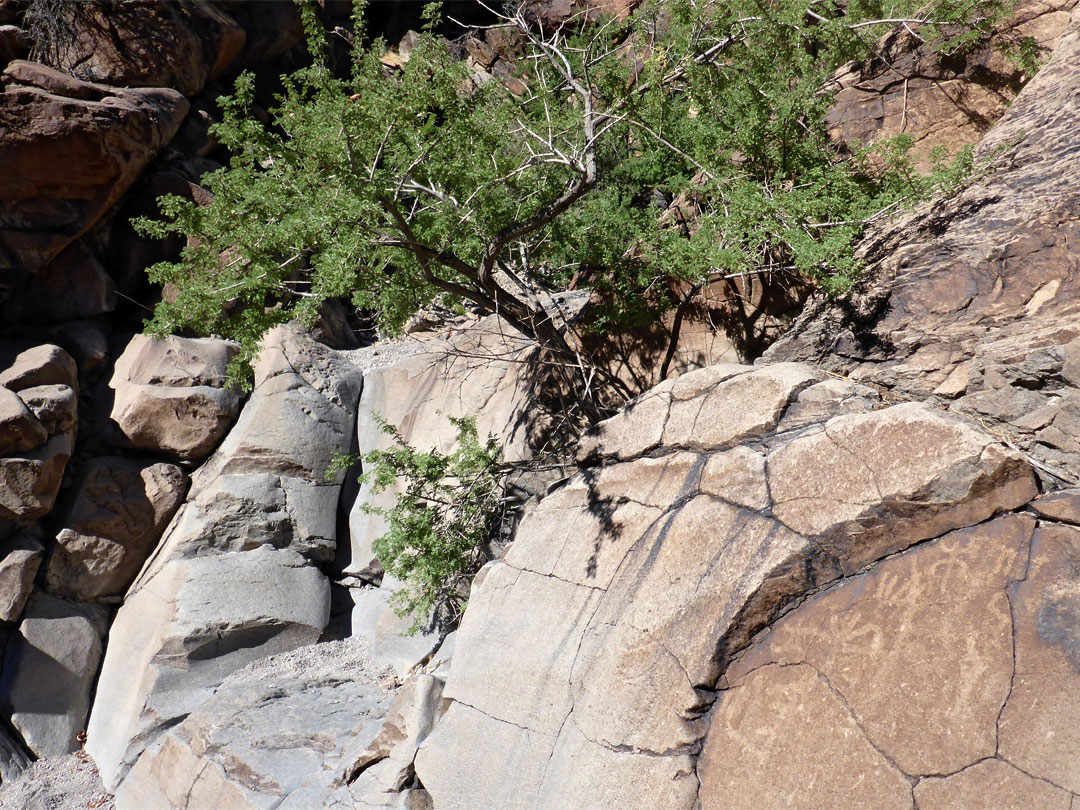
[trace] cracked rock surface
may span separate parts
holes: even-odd
[[[713,366],[660,385],[597,430],[582,446],[583,471],[525,515],[508,556],[487,566],[475,581],[445,691],[450,708],[417,754],[416,773],[438,808],[689,808],[714,806],[717,792],[729,797],[730,752],[716,756],[726,737],[739,732],[769,734],[780,746],[746,743],[747,756],[794,757],[802,739],[807,766],[821,766],[821,727],[839,735],[826,778],[809,794],[761,793],[739,807],[911,807],[912,785],[907,771],[943,774],[994,755],[997,715],[1010,687],[1012,653],[1007,585],[1023,576],[1017,560],[1032,533],[1033,517],[993,516],[1021,507],[1036,495],[1033,471],[1024,459],[969,423],[913,403],[887,406],[867,387],[826,378],[806,365],[781,364],[769,367]],[[971,678],[953,684],[967,693],[946,698],[960,748],[924,767],[925,750],[883,754],[887,742],[939,717],[924,706],[903,726],[887,714],[890,694],[871,689],[861,716],[808,662],[765,663],[742,677],[762,681],[762,692],[745,691],[747,703],[737,724],[723,713],[736,710],[728,672],[747,661],[755,635],[798,602],[839,582],[829,595],[913,549],[986,521],[1011,528],[1012,553],[970,540],[976,559],[1000,572],[991,585],[958,595],[961,617],[979,623]],[[872,673],[877,634],[837,629],[838,638],[871,643],[871,648],[839,657],[834,681]],[[794,702],[788,726],[772,707],[785,695]],[[951,616],[949,608],[923,602],[927,620]],[[893,649],[897,679],[909,665],[901,644]],[[870,601],[888,620],[903,623],[899,612]],[[931,683],[942,674],[931,665],[922,675]],[[840,803],[814,803],[839,791]],[[744,777],[758,773],[758,763],[748,763]],[[983,658],[1005,668],[991,674]],[[915,655],[934,654],[914,644]],[[885,595],[904,590],[882,585]]]

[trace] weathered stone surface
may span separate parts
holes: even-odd
[[[1070,810],[1073,797],[1067,792],[1049,783],[1032,777],[1000,760],[990,759],[976,764],[956,774],[945,777],[932,777],[921,780],[914,789],[913,794],[919,810],[967,810],[978,807],[992,807],[996,810],[1026,810],[1037,807],[1047,810]]]
[[[120,596],[133,581],[144,561],[183,499],[187,482],[185,474],[175,465],[114,457],[94,459],[83,472],[71,511],[57,537],[57,545],[49,560],[46,576],[50,591],[84,602],[106,596]]]
[[[48,432],[33,413],[28,409],[22,399],[15,393],[6,388],[0,387],[0,455],[11,455],[30,450],[43,444],[48,439]]]
[[[13,622],[18,620],[32,592],[34,580],[44,554],[41,544],[33,537],[24,533],[18,533],[0,541],[0,621]]]
[[[836,694],[811,666],[803,664],[781,667],[771,663],[746,675],[745,682],[725,693],[712,720],[712,728],[698,765],[702,810],[745,810],[768,807],[812,808],[871,807],[892,810],[911,810],[911,786],[904,777],[868,740]]]
[[[427,736],[441,715],[441,701],[443,682],[431,675],[420,673],[409,679],[402,687],[382,722],[379,732],[367,747],[355,759],[345,773],[350,793],[358,808],[403,806],[403,791],[414,779],[413,764],[418,746]]]
[[[326,481],[325,471],[335,453],[350,450],[362,378],[360,371],[295,327],[274,328],[266,338],[255,371],[255,390],[226,440],[192,478],[190,495],[128,593],[113,626],[90,725],[88,746],[109,788],[115,786],[149,743],[200,705],[218,687],[226,675],[252,661],[317,640],[326,625],[330,607],[329,582],[310,561],[328,559],[336,542],[335,511],[341,481]]]
[[[1030,506],[1038,515],[1051,520],[1060,521],[1075,524],[1080,524],[1080,490],[1070,489],[1042,496],[1031,502]]]
[[[507,460],[519,460],[528,456],[528,431],[540,427],[539,420],[530,420],[529,391],[525,363],[531,352],[530,343],[518,333],[502,326],[498,319],[489,316],[448,337],[431,336],[399,345],[399,355],[386,362],[374,352],[386,349],[364,349],[352,355],[366,370],[357,419],[357,447],[361,453],[387,448],[391,443],[373,414],[396,428],[406,443],[418,449],[450,452],[458,434],[450,419],[474,415],[479,436],[497,435]],[[363,512],[363,504],[392,505],[395,492],[389,491],[373,496],[370,485],[363,485],[357,495],[349,519],[352,547],[341,549],[338,564],[346,573],[376,579],[382,570],[371,550],[371,542],[387,531],[382,516]]]
[[[210,697],[227,674],[263,657],[314,642],[328,621],[330,591],[324,576],[294,552],[264,547],[251,552],[169,560],[127,597],[112,626],[89,727],[87,749],[97,762],[106,786],[114,788],[145,747],[167,726],[176,723]]]
[[[206,457],[221,439],[235,418],[240,408],[240,397],[236,391],[226,388],[226,366],[239,350],[237,345],[227,341],[208,338],[196,339],[173,337],[155,339],[147,335],[135,335],[116,363],[110,385],[116,392],[111,417],[134,446],[168,454],[183,461],[196,461]]]
[[[123,194],[156,153],[174,135],[189,107],[182,95],[170,89],[117,89],[78,81],[62,73],[31,62],[16,61],[7,66],[0,81],[0,225],[0,265],[6,270],[0,285],[0,299],[92,226]]]
[[[877,45],[880,56],[842,69],[833,78],[831,85],[836,92],[827,120],[831,136],[850,145],[868,144],[904,133],[913,139],[912,155],[922,168],[929,168],[931,149],[942,146],[952,156],[962,147],[976,143],[1001,116],[1029,77],[1020,66],[1009,61],[1004,52],[1005,44],[1031,37],[1044,55],[1050,53],[1068,27],[1075,0],[1038,0],[1018,3],[1012,15],[988,41],[977,47],[942,58],[933,46],[902,28]]]
[[[77,390],[77,366],[69,354],[59,347],[51,344],[46,344],[26,350],[18,355],[12,365],[0,373],[0,385],[18,393],[27,388],[45,385],[64,385]]]
[[[17,394],[50,435],[72,431],[76,427],[78,402],[74,389],[67,385],[53,384],[51,385],[38,385],[21,389]]]
[[[704,369],[661,386],[672,414],[658,440],[644,442],[630,418],[617,417],[599,428],[592,458],[619,458],[623,428],[630,448],[647,448],[651,456],[589,469],[541,501],[523,520],[505,559],[488,565],[475,580],[444,693],[451,706],[417,755],[416,772],[437,807],[693,807],[699,792],[693,754],[709,732],[709,708],[729,659],[792,601],[900,549],[1024,504],[1036,493],[1027,463],[957,419],[911,404],[871,410],[877,399],[866,387],[836,381],[798,405],[800,394],[821,383],[809,368],[781,367]],[[850,806],[910,807],[910,783],[864,736],[844,706],[807,667],[787,690],[821,709],[799,712],[800,726],[775,732],[773,740],[818,740],[820,716],[836,718],[838,733],[848,730],[841,757],[866,786]],[[993,601],[997,623],[982,619],[986,656],[1009,651],[1008,607],[1001,575]],[[807,792],[806,808],[848,777],[835,766],[831,776]],[[1008,687],[1008,672],[976,704],[993,703],[989,729]],[[751,793],[725,792],[734,807],[771,807],[795,800],[756,803]],[[991,595],[989,586],[964,602],[964,620]],[[750,748],[761,756],[786,763],[785,748]],[[985,748],[985,718],[981,713],[970,746]],[[1033,524],[1029,516],[1011,537],[1022,546]],[[955,712],[976,711],[958,696]],[[798,429],[781,428],[790,409]],[[811,766],[819,757],[811,751],[799,761]],[[845,415],[828,419],[831,402]],[[931,666],[926,679],[941,678],[941,671]],[[872,465],[848,471],[862,457]],[[747,775],[768,763],[746,764]],[[836,453],[846,446],[847,468]],[[872,723],[876,707],[862,707]]]
[[[821,537],[825,548],[838,541],[843,545],[858,543],[862,550],[848,559],[845,569],[848,574],[864,563],[909,545],[915,538],[935,537],[950,529],[979,522],[1000,509],[1022,505],[1035,496],[1036,487],[1025,460],[994,443],[993,437],[979,432],[951,417],[940,416],[913,402],[865,414],[837,417],[826,422],[823,431],[794,440],[769,455],[769,481],[775,517],[797,532]]]
[[[0,726],[0,784],[14,780],[31,764],[30,758],[19,743],[12,739],[8,731]]]
[[[814,360],[825,368],[920,399],[930,398],[944,408],[977,416],[1067,481],[1080,481],[1080,392],[1076,375],[1079,342],[1080,284],[1075,246],[1080,240],[1080,189],[1066,179],[1080,172],[1080,148],[1074,135],[1080,122],[1080,76],[1074,68],[1080,53],[1080,31],[1075,25],[1059,40],[1053,58],[1024,89],[1002,119],[981,142],[978,150],[984,158],[1006,149],[987,174],[950,199],[929,204],[871,230],[859,250],[869,266],[850,301],[814,300],[791,332],[766,353],[766,360]]]
[[[349,588],[350,597],[353,603],[350,619],[351,635],[366,638],[372,659],[377,665],[390,667],[400,679],[405,679],[420,664],[428,658],[439,645],[439,634],[419,632],[410,636],[405,634],[412,624],[412,619],[398,616],[390,601],[395,589],[379,587]]]
[[[344,785],[351,758],[373,741],[390,701],[377,685],[361,680],[347,680],[328,671],[314,675],[271,678],[257,682],[228,682],[159,743],[145,753],[117,793],[117,810],[183,810],[187,808],[233,808],[240,810],[302,809],[332,807],[352,810],[353,802],[343,803],[349,793]]]
[[[72,14],[72,8],[67,9],[76,32],[72,42],[60,52],[60,68],[84,80],[129,87],[171,87],[187,95],[197,94],[208,80],[220,74],[239,53],[245,42],[245,32],[226,14],[203,0],[190,0],[184,3],[164,4],[149,2],[132,2],[113,7],[98,8],[91,5],[82,8],[82,13]]]
[[[1080,581],[1076,564],[1080,557],[1080,529],[1069,526],[1043,525],[1034,533],[1027,579],[1014,583],[1009,590],[1016,622],[1015,672],[1012,691],[999,719],[999,757],[1037,779],[1045,780],[1075,794],[1080,794],[1080,764],[1074,754],[1080,744],[1080,701],[1076,700],[1080,683]]]
[[[32,598],[16,635],[6,648],[0,691],[5,712],[32,752],[38,757],[62,755],[80,748],[76,736],[84,727],[90,704],[90,694],[102,652],[102,640],[107,626],[107,613],[104,608],[76,604],[39,592]]]

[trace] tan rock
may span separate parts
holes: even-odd
[[[1020,506],[1037,494],[1030,467],[1018,455],[1003,451],[989,435],[979,433],[959,420],[938,415],[922,405],[911,402],[866,414],[838,417],[827,422],[822,431],[797,439],[769,454],[769,483],[776,517],[794,530],[812,536],[820,536],[827,547],[839,544],[845,548],[844,571],[852,572],[865,563],[915,542]]]
[[[673,402],[664,429],[663,440],[665,445],[718,449],[763,436],[775,426],[783,410],[798,392],[818,380],[818,375],[807,367],[795,364],[783,364],[754,370],[725,380],[701,395],[681,400],[673,394]],[[708,368],[687,375],[679,380],[685,385],[699,375],[709,375]]]
[[[26,406],[17,394],[6,388],[0,387],[0,455],[12,455],[27,451],[44,444],[48,437],[48,432],[36,417]]]
[[[80,601],[91,601],[104,596],[120,596],[133,581],[144,561],[183,499],[187,481],[183,472],[174,465],[163,463],[152,464],[118,457],[97,458],[84,470],[71,511],[57,537],[57,546],[49,560],[46,577],[51,591]]]
[[[175,134],[190,105],[179,92],[163,88],[119,89],[81,82],[47,67],[18,60],[6,66],[0,102],[0,201],[0,248],[21,270],[3,281],[4,292],[15,287],[89,229],[118,201],[156,154]]]
[[[717,453],[709,457],[701,476],[700,488],[702,493],[713,495],[730,503],[754,510],[763,510],[771,504],[765,470],[765,454],[740,446],[725,452]]]
[[[747,675],[739,684],[722,693],[710,725],[710,732],[696,769],[702,786],[698,797],[702,810],[758,810],[776,807],[810,810],[847,810],[858,807],[886,810],[911,810],[911,788],[904,776],[875,749],[836,693],[812,667],[804,664],[788,666],[768,665]]]
[[[1032,777],[1000,760],[990,759],[976,764],[951,776],[925,778],[914,787],[913,795],[919,810],[969,810],[980,807],[992,807],[996,810],[1028,810],[1033,807],[1042,810],[1070,810],[1073,797],[1065,791],[1049,783]]]
[[[1047,519],[1075,524],[1080,524],[1080,489],[1070,489],[1041,496],[1031,502],[1030,507],[1039,515]]]
[[[72,452],[73,442],[70,432],[54,435],[44,446],[18,457],[0,458],[0,520],[17,520],[25,522],[38,519],[50,511],[56,499],[65,468]]]
[[[75,390],[67,385],[54,384],[50,385],[39,385],[21,389],[17,394],[50,435],[71,431],[76,427],[78,402]]]
[[[28,534],[23,533],[13,535],[0,541],[0,621],[13,622],[18,620],[32,592],[34,580],[44,553],[43,548],[37,540]]]
[[[17,392],[34,386],[49,385],[63,385],[78,390],[77,367],[73,359],[60,347],[50,344],[45,344],[27,350],[19,354],[12,365],[0,373],[0,385]]]
[[[116,392],[111,414],[121,431],[136,447],[165,453],[183,461],[198,461],[210,453],[235,419],[240,407],[238,392],[224,387],[227,379],[226,368],[239,349],[234,343],[215,339],[193,339],[174,337],[155,339],[145,335],[135,335],[118,359],[109,385]]]

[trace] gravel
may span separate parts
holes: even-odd
[[[0,785],[0,809],[6,810],[116,810],[111,795],[105,791],[94,762],[82,751],[61,757],[44,759],[34,763],[15,780]]]

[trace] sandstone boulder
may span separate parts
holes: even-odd
[[[186,95],[196,95],[208,80],[217,76],[232,62],[244,45],[245,32],[225,13],[204,0],[191,0],[183,3],[167,4],[140,2],[98,7],[92,4],[67,8],[68,22],[76,31],[71,44],[59,53],[58,67],[84,80],[127,87],[171,87]]]
[[[0,372],[0,443],[5,449],[0,452],[0,522],[27,524],[45,515],[55,502],[66,466],[72,452],[77,418],[77,371],[73,358],[56,345],[46,344],[29,349],[19,354],[12,365]]]
[[[102,653],[102,640],[106,630],[108,615],[105,609],[97,606],[79,605],[39,592],[32,599],[19,626],[18,633],[6,647],[0,691],[5,713],[36,757],[63,755],[80,748],[76,737],[85,726],[92,688]]]
[[[890,807],[917,808],[1028,807],[1067,808],[1075,801],[1077,766],[1069,752],[1076,743],[1073,693],[1080,671],[1069,659],[1075,627],[1071,618],[1075,576],[1066,560],[1075,553],[1080,533],[1075,527],[1037,525],[1030,515],[1008,515],[912,549],[811,598],[781,620],[726,670],[697,769],[701,808],[747,808],[785,805],[813,808]]]
[[[486,567],[475,580],[445,690],[450,708],[417,754],[416,771],[437,807],[694,808],[701,787],[694,755],[711,730],[710,715],[722,676],[734,656],[793,601],[914,545],[1022,505],[1036,495],[1032,471],[1025,461],[967,423],[913,404],[884,407],[869,388],[822,379],[809,368],[787,364],[756,369],[725,366],[693,372],[643,395],[627,412],[598,428],[588,459],[627,459],[589,467],[526,514],[507,557]],[[647,402],[665,402],[657,432],[645,440],[632,412]],[[878,755],[871,745],[853,740],[849,761],[870,779]],[[884,768],[881,781],[892,779],[893,798],[910,800],[910,784]],[[828,695],[808,681],[805,699],[817,706]]]
[[[901,397],[928,398],[951,411],[972,415],[1036,459],[1042,473],[1073,483],[1080,481],[1080,377],[1076,376],[1080,351],[1080,282],[1076,273],[1075,247],[1080,237],[1080,190],[1067,179],[1080,172],[1080,150],[1073,135],[1080,124],[1080,75],[1074,68],[1080,56],[1080,31],[1074,27],[1060,38],[1053,58],[1026,87],[978,149],[985,159],[999,154],[986,175],[950,199],[929,204],[871,231],[863,242],[862,255],[870,263],[851,300],[812,302],[791,333],[767,352],[766,360],[810,360],[855,380],[887,387]]]
[[[18,777],[31,763],[30,758],[19,743],[14,740],[5,728],[0,727],[0,784],[12,781]]]
[[[0,541],[0,622],[17,622],[32,592],[34,580],[44,554],[41,544],[31,535],[24,533],[18,533]]]
[[[73,450],[73,437],[71,433],[62,433],[52,437],[41,447],[20,455],[0,458],[0,520],[5,520],[26,523],[36,520],[49,512],[55,502],[67,463]]]
[[[101,597],[121,596],[134,579],[149,553],[182,501],[186,488],[186,475],[175,465],[114,457],[106,457],[93,460],[82,473],[71,511],[57,537],[57,544],[49,560],[46,577],[50,590],[56,594],[82,601],[93,601]]]
[[[35,63],[15,60],[4,70],[0,84],[0,267],[4,271],[0,286],[0,299],[43,266],[80,235],[87,231],[124,193],[161,147],[174,135],[189,106],[178,92],[167,89],[116,89],[80,81]]]
[[[239,349],[235,343],[211,338],[183,338],[172,336],[159,339],[140,334],[133,337],[117,361],[109,385],[116,392],[111,415],[122,432],[135,447],[167,454],[182,461],[198,461],[209,455],[231,425],[240,409],[240,395],[227,386],[226,368]]]

